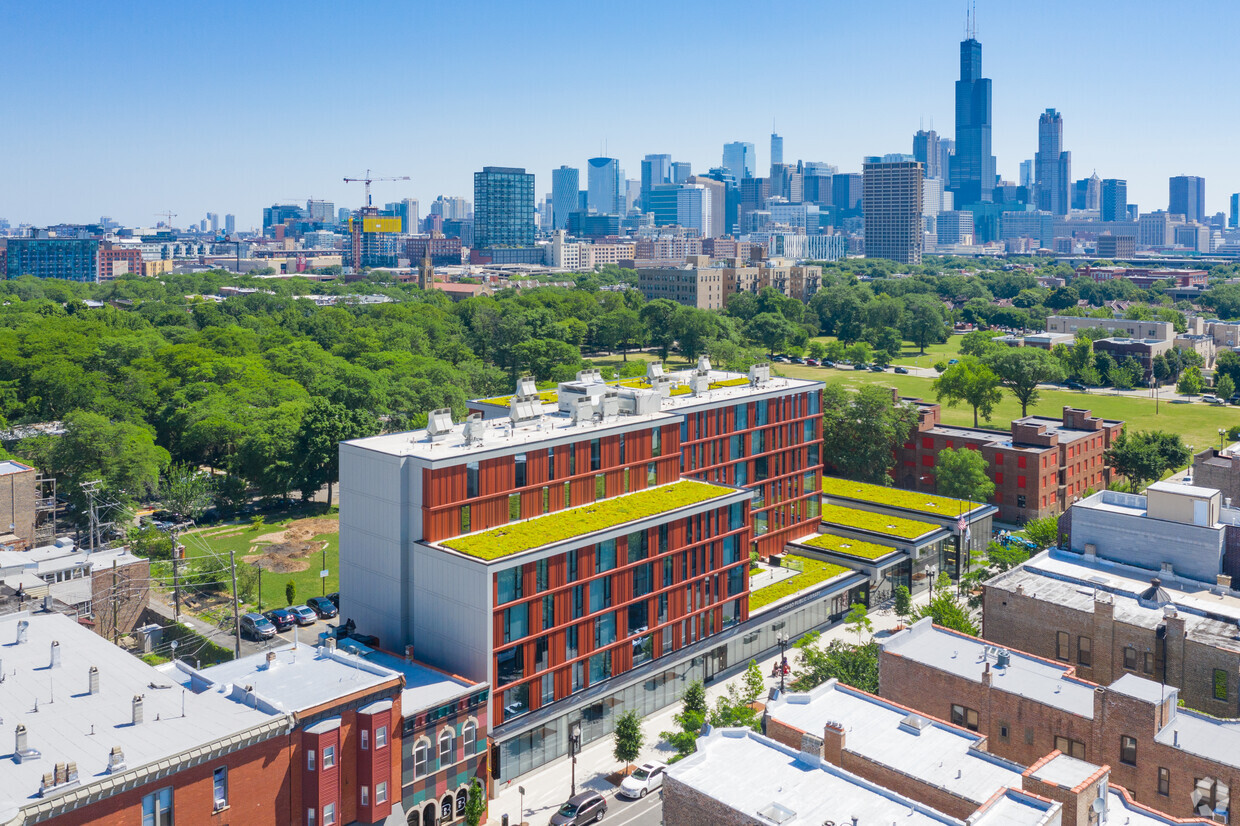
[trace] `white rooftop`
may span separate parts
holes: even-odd
[[[126,765],[131,770],[228,737],[271,726],[284,731],[285,717],[248,707],[215,694],[199,695],[180,689],[163,673],[57,612],[0,616],[0,656],[5,680],[0,695],[0,710],[6,755],[0,763],[0,819],[6,821],[21,807],[37,799],[43,774],[53,771],[56,763],[76,762],[80,788],[108,778],[108,759],[113,746],[122,748]],[[40,751],[39,758],[16,763],[12,756],[15,727],[20,724],[27,728],[28,747]],[[132,705],[135,695],[143,696],[143,722],[134,726]],[[88,671],[93,665],[99,671],[99,693],[90,695]],[[25,642],[17,644],[18,622],[28,622]],[[59,665],[51,666],[52,641],[58,642]]]
[[[484,684],[476,684],[457,676],[448,674],[415,661],[410,661],[387,652],[365,648],[350,640],[341,642],[342,647],[356,650],[367,662],[404,674],[405,686],[402,692],[402,712],[407,715],[435,706],[443,704],[455,698],[485,688]]]
[[[894,824],[898,826],[961,826],[962,821],[849,773],[819,757],[801,753],[746,729],[719,729],[697,740],[697,752],[669,768],[669,777],[763,824],[815,824],[831,821],[845,823],[854,816],[860,824]],[[1005,826],[1038,826],[1058,805],[1014,792],[1008,792],[969,823]],[[779,820],[761,812],[772,813],[775,806],[782,810]]]
[[[821,738],[828,722],[841,726],[845,729],[845,749],[981,805],[1002,787],[1020,787],[1022,767],[975,748],[984,738],[979,734],[926,717],[838,683],[833,679],[805,694],[789,694],[767,704],[771,718]]]
[[[294,712],[306,710],[358,691],[374,688],[400,678],[398,672],[367,661],[360,657],[343,651],[305,645],[290,645],[211,666],[195,673],[182,664],[182,668],[190,674],[190,684],[194,691],[229,695],[233,686],[241,688],[251,696],[256,696],[280,711]],[[273,654],[274,658],[269,664],[267,654]]]
[[[5,475],[33,470],[33,468],[13,460],[2,460],[0,463],[0,475]]]
[[[1094,684],[1067,675],[1069,668],[1020,652],[1001,649],[983,640],[953,631],[934,626],[929,618],[923,618],[906,630],[895,634],[880,643],[885,650],[980,684],[985,670],[989,667],[994,688],[1090,719],[1094,712]],[[1000,667],[997,654],[1004,650],[1008,656],[1008,665]]]
[[[1061,753],[1031,772],[1031,776],[1048,783],[1070,790],[1075,788],[1101,772],[1101,767],[1077,758]]]
[[[1172,745],[1188,753],[1240,769],[1240,720],[1226,720],[1215,718],[1185,709],[1173,708],[1173,717],[1155,737],[1156,742],[1166,745]]]

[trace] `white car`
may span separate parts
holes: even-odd
[[[659,789],[663,782],[668,767],[663,763],[652,762],[644,764],[638,768],[628,777],[622,781],[618,794],[635,799],[645,797],[649,792]]]

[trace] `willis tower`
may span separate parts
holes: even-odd
[[[996,161],[991,152],[992,106],[991,80],[982,76],[982,46],[975,38],[975,20],[971,14],[966,38],[960,45],[960,78],[955,85],[955,123],[956,139],[955,154],[951,164],[950,190],[954,193],[957,210],[975,202],[991,202],[996,180]]]

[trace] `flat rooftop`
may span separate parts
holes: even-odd
[[[1008,651],[1009,661],[1007,666],[999,667],[996,652],[1004,650],[983,640],[933,625],[928,617],[880,642],[883,650],[980,684],[984,670],[990,666],[992,685],[995,689],[1026,698],[1089,719],[1094,716],[1094,684],[1068,675],[1069,668],[1017,651]]]
[[[252,696],[256,695],[280,711],[295,712],[307,710],[355,692],[373,688],[399,679],[399,673],[343,651],[305,645],[288,646],[222,663],[195,672],[183,663],[178,664],[190,675],[190,687],[198,693],[228,695],[234,686],[243,687]],[[267,657],[270,652],[275,658],[269,663]]]
[[[0,476],[23,472],[32,471],[32,467],[23,464],[14,460],[2,460],[0,463]]]
[[[619,527],[628,523],[732,495],[743,494],[748,498],[751,494],[741,489],[692,480],[681,480],[534,517],[521,521],[440,541],[434,545],[486,560],[491,560]]]
[[[460,696],[486,689],[486,684],[477,684],[458,676],[447,673],[415,661],[411,661],[388,652],[367,648],[350,639],[340,643],[341,647],[357,654],[369,663],[403,674],[405,681],[402,697],[402,712],[407,715],[431,707],[441,705]]]
[[[758,386],[752,386],[745,374],[714,370],[709,371],[709,389],[696,395],[689,391],[688,384],[693,369],[665,373],[674,381],[670,397],[658,399],[658,412],[642,414],[620,414],[600,422],[588,420],[574,422],[569,414],[558,409],[558,393],[553,390],[538,391],[540,404],[535,405],[536,417],[515,426],[506,418],[487,419],[481,429],[482,437],[471,442],[464,437],[465,423],[455,423],[444,439],[432,441],[428,430],[386,434],[345,442],[366,449],[398,456],[417,456],[440,460],[485,453],[489,449],[509,449],[514,446],[538,444],[559,439],[568,442],[651,425],[657,422],[680,423],[683,413],[706,406],[715,406],[782,395],[791,391],[821,387],[822,382],[774,376]],[[503,396],[490,399],[476,400],[475,404],[507,408],[513,396]],[[644,379],[625,379],[618,386],[645,389]]]
[[[786,695],[768,703],[767,710],[773,719],[819,737],[829,723],[845,730],[845,749],[901,773],[938,787],[981,805],[1003,787],[1021,787],[1022,767],[977,748],[984,739],[981,735],[894,705],[874,696],[840,684],[833,679],[807,693]]]
[[[833,525],[906,541],[917,540],[947,529],[937,524],[843,506],[826,504],[821,507],[821,520],[824,524]]]
[[[973,502],[908,490],[824,476],[822,485],[823,495],[832,498],[841,498],[921,513],[934,516],[955,518],[963,514],[971,514],[989,507],[983,502]]]
[[[77,762],[80,787],[108,778],[108,760],[112,747],[121,747],[128,769],[136,769],[221,740],[270,727],[273,734],[287,730],[284,715],[250,707],[217,693],[197,694],[180,688],[172,678],[59,613],[16,614],[0,617],[0,647],[5,679],[0,695],[0,714],[10,738],[16,724],[27,726],[29,747],[42,753],[38,758],[18,763],[6,758],[0,785],[0,814],[5,820],[23,806],[38,799],[41,778],[58,763]],[[135,695],[143,696],[143,723],[132,724],[132,702]],[[93,666],[99,670],[99,692],[89,693],[88,671]],[[17,643],[18,622],[28,622],[25,642]],[[59,665],[51,665],[52,642],[58,642]]]
[[[1047,761],[1029,769],[1030,776],[1047,783],[1071,790],[1099,775],[1102,771],[1102,767],[1065,754],[1059,754]]]
[[[814,533],[793,542],[793,544],[821,550],[844,556],[873,561],[895,554],[906,553],[897,548],[835,535]]]
[[[1156,743],[1171,745],[1187,753],[1235,768],[1240,768],[1240,720],[1232,719],[1227,720],[1216,718],[1181,708],[1174,708],[1172,718],[1155,737]]]

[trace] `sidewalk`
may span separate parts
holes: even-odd
[[[571,787],[571,770],[569,757],[561,757],[530,773],[514,780],[496,783],[496,796],[490,801],[488,826],[499,826],[503,814],[509,814],[510,826],[518,826],[523,820],[518,814],[522,799],[517,788],[524,787],[524,819],[534,826],[544,826],[559,805],[569,798]],[[577,758],[576,773],[577,791],[594,790],[611,797],[616,788],[607,777],[623,768],[612,756],[613,738],[609,735],[585,746]],[[644,719],[642,729],[647,743],[634,765],[650,760],[666,762],[676,753],[659,736],[659,732],[674,728],[673,716],[681,710],[680,701]],[[876,637],[883,636],[900,622],[888,602],[869,613]],[[707,703],[712,706],[717,697],[725,693],[728,685],[740,682],[744,675],[744,666],[726,680],[718,679],[706,687]],[[821,632],[823,642],[838,639],[855,644],[856,636],[841,622]],[[778,652],[758,662],[768,689],[779,687],[779,678],[769,676],[779,656]],[[914,605],[923,605],[929,596],[923,594],[914,600]],[[796,649],[789,648],[789,661],[795,667]]]

